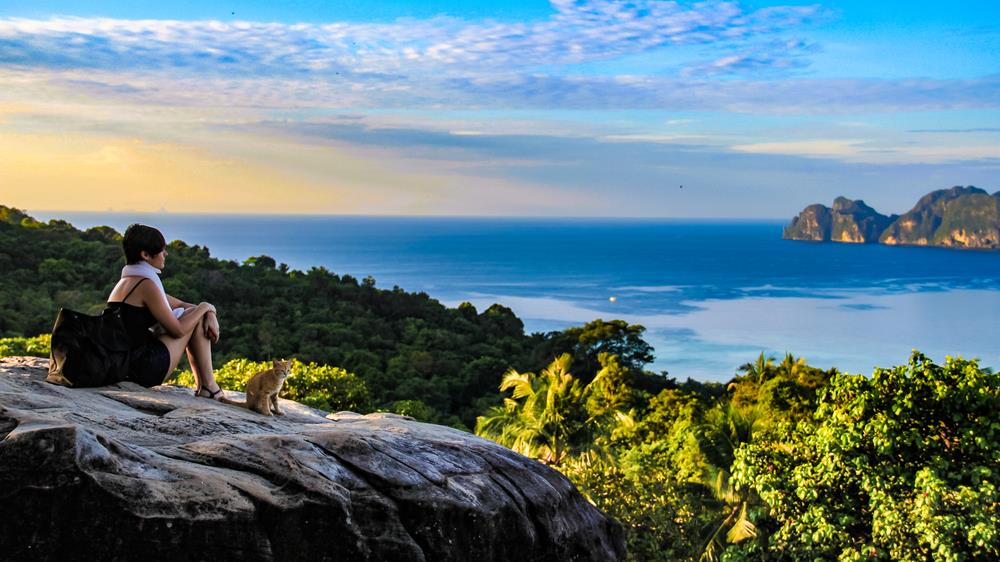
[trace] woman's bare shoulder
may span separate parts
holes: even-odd
[[[139,301],[144,301],[149,294],[149,286],[151,283],[139,283],[145,278],[140,276],[127,276],[121,278],[112,290],[107,300],[111,302],[126,300],[133,304]],[[129,295],[127,300],[122,298]],[[140,286],[136,287],[137,283]],[[135,297],[142,297],[141,299]]]

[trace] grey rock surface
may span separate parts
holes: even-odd
[[[191,396],[191,389],[169,386],[147,389],[128,382],[96,389],[69,389],[45,383],[47,360],[34,358],[0,358],[0,556],[5,560],[292,560],[487,561],[621,560],[626,555],[621,527],[588,503],[565,477],[541,464],[474,435],[389,414],[324,413],[283,399],[284,418],[267,418],[246,410]]]

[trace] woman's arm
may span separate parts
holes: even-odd
[[[179,319],[174,316],[168,301],[162,298],[157,287],[152,284],[145,284],[138,289],[142,294],[143,300],[153,316],[162,327],[166,333],[175,338],[179,338],[195,329],[202,318],[206,313],[215,311],[215,307],[208,303],[201,303],[190,310]]]

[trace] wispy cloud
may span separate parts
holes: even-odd
[[[118,194],[139,185],[149,185],[154,177],[157,193],[188,192],[205,207],[264,211],[456,214],[580,215],[790,217],[808,203],[830,201],[837,195],[861,196],[880,209],[901,213],[926,191],[960,183],[992,188],[1000,162],[995,147],[970,152],[962,147],[909,146],[881,155],[865,153],[891,145],[851,140],[758,143],[756,147],[709,144],[713,140],[649,135],[562,135],[542,132],[538,126],[517,134],[407,126],[407,116],[332,113],[312,120],[255,120],[253,112],[238,113],[202,108],[189,115],[161,115],[158,108],[146,108],[140,116],[119,113],[120,108],[95,106],[93,115],[35,114],[16,107],[6,114],[10,122],[0,125],[0,185],[15,186],[9,196],[28,208],[43,195],[84,208],[102,208],[109,203],[86,201],[89,193]],[[254,197],[240,197],[240,190],[249,190]],[[75,186],[71,197],[59,190]],[[175,206],[157,201],[153,208]],[[15,131],[32,129],[30,136]]]
[[[799,64],[800,43],[777,38],[797,29],[822,13],[817,6],[786,6],[752,10],[734,2],[706,2],[689,5],[663,0],[552,0],[555,13],[546,20],[527,22],[472,21],[456,18],[402,19],[389,23],[352,23],[302,24],[58,17],[44,20],[17,18],[0,19],[0,81],[45,82],[78,96],[175,105],[239,105],[249,107],[482,107],[481,96],[501,98],[500,107],[538,107],[537,103],[555,103],[554,107],[599,107],[594,101],[622,91],[624,104],[658,105],[659,101],[643,101],[658,84],[643,85],[627,77],[572,78],[572,67],[679,46],[699,46],[737,58],[705,69],[688,68],[683,79],[741,70],[786,69]],[[751,44],[765,44],[764,52],[750,55]]]
[[[6,179],[23,184],[26,198],[37,185],[50,185],[52,193],[82,181],[69,166],[60,177],[44,178],[50,154],[73,153],[58,140],[77,135],[91,144],[85,164],[105,172],[91,174],[93,185],[131,185],[144,175],[160,173],[177,184],[207,189],[218,183],[234,194],[248,176],[271,179],[259,182],[263,202],[276,186],[306,202],[314,192],[327,211],[376,212],[559,213],[567,200],[577,214],[697,216],[789,214],[849,183],[888,209],[938,186],[992,181],[1000,164],[989,117],[1000,105],[1000,75],[957,78],[832,78],[810,66],[822,58],[822,45],[801,39],[827,14],[817,6],[781,6],[756,10],[736,2],[676,2],[661,0],[554,0],[552,17],[520,23],[439,17],[379,23],[306,24],[89,18],[0,19],[0,130],[10,146],[31,144],[39,155]],[[868,120],[868,115],[889,112],[942,112],[959,109],[987,116],[950,123],[977,128],[916,128],[950,124],[930,118],[908,122],[909,135]],[[209,182],[171,167],[180,158],[192,172],[201,166],[218,172]],[[121,175],[115,165],[136,162],[131,175]],[[33,142],[13,143],[11,134],[32,135]],[[917,133],[971,133],[968,138]]]
[[[781,32],[802,24],[818,13],[817,6],[793,6],[748,10],[733,2],[707,2],[686,6],[672,1],[553,0],[555,15],[547,20],[529,23],[473,22],[455,18],[407,19],[381,24],[333,23],[325,25],[203,21],[122,20],[98,18],[0,19],[0,62],[49,68],[180,69],[239,76],[251,71],[257,75],[284,76],[295,73],[328,75],[340,72],[411,74],[415,71],[474,71],[600,60],[671,45],[736,41]]]
[[[788,78],[780,80],[749,79],[720,82],[709,80],[668,78],[651,76],[569,77],[534,74],[510,77],[453,79],[446,84],[453,94],[494,107],[536,107],[614,109],[668,109],[686,111],[722,111],[794,114],[803,113],[843,114],[870,111],[919,111],[936,109],[989,108],[1000,107],[1000,76],[965,80],[929,79],[830,79]]]
[[[8,90],[19,84],[34,100],[41,89],[57,90],[54,97],[105,100],[113,99],[121,103],[262,108],[587,109],[653,109],[779,113],[852,113],[872,111],[917,111],[962,108],[994,108],[1000,105],[1000,77],[954,80],[816,79],[794,72],[807,67],[817,44],[784,37],[825,14],[818,6],[782,6],[753,10],[734,2],[681,3],[659,0],[552,0],[555,14],[546,20],[521,23],[464,20],[456,18],[404,19],[389,23],[344,23],[310,24],[86,18],[0,19],[0,80]],[[573,72],[581,65],[674,47],[695,46],[701,57],[679,66],[674,74],[646,70],[626,75]]]
[[[643,204],[679,216],[711,216],[735,205],[744,216],[791,216],[807,203],[830,200],[843,193],[864,193],[866,200],[884,209],[903,211],[925,192],[958,182],[986,186],[993,185],[1000,160],[995,149],[989,154],[971,153],[964,158],[961,149],[947,147],[912,147],[912,155],[901,151],[883,155],[863,154],[879,147],[860,140],[836,140],[734,147],[714,146],[693,141],[653,142],[646,138],[610,140],[537,134],[458,136],[448,132],[400,127],[371,127],[363,123],[283,123],[273,122],[226,127],[256,135],[293,136],[299,144],[341,145],[397,150],[426,162],[438,161],[459,168],[470,177],[502,177],[512,181],[556,187],[575,197],[585,194],[610,194],[607,209],[629,207],[624,214],[643,215]],[[601,211],[580,206],[577,212],[595,214]],[[719,206],[723,195],[727,203]]]
[[[0,84],[4,85],[3,99],[13,102],[53,100],[104,103],[198,107],[231,107],[284,109],[305,108],[370,108],[452,110],[457,109],[484,109],[501,110],[530,109],[720,111],[787,115],[808,114],[842,115],[869,112],[921,111],[961,109],[994,109],[1000,106],[1000,76],[970,79],[879,79],[875,78],[839,79],[800,78],[727,80],[723,82],[707,79],[648,76],[558,76],[536,73],[511,74],[496,76],[459,76],[427,78],[316,80],[305,77],[228,77],[75,70],[41,72],[0,68]]]
[[[806,56],[819,51],[818,45],[799,40],[787,40],[785,41],[772,41],[762,44],[752,45],[728,54],[711,61],[692,64],[682,70],[684,76],[734,75],[748,73],[786,72],[807,67],[810,63]]]
[[[823,140],[817,139],[806,141],[757,143],[732,146],[734,150],[751,153],[766,154],[793,154],[797,155],[834,157],[839,156],[855,156],[861,151],[865,141],[861,140]]]
[[[971,128],[950,128],[928,129],[914,129],[907,131],[911,133],[945,133],[949,134],[954,133],[1000,133],[1000,127],[973,127]]]

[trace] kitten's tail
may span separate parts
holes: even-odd
[[[248,403],[245,401],[235,401],[221,396],[218,400],[223,403],[244,408],[249,409]]]

